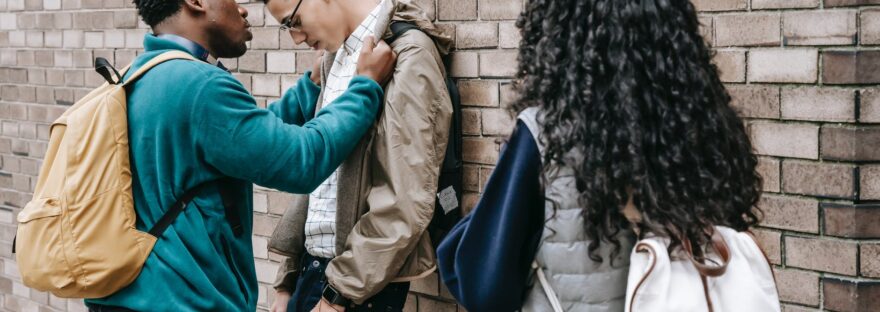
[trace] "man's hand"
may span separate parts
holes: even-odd
[[[317,305],[310,311],[313,312],[343,312],[345,311],[345,307],[343,306],[331,304],[328,302],[323,298],[321,298],[321,299]]]
[[[383,41],[379,41],[376,45],[374,36],[368,36],[364,41],[357,66],[357,74],[366,76],[371,79],[384,86],[390,78],[396,63],[396,56],[388,44]]]
[[[321,75],[320,71],[321,65],[323,61],[323,56],[324,50],[319,50],[316,55],[316,59],[314,64],[309,78],[318,86],[321,86]]]
[[[277,290],[274,302],[270,310],[272,312],[286,312],[288,303],[291,297],[291,295],[288,291],[284,290]]]

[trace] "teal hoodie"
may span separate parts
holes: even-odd
[[[309,193],[331,174],[343,161],[375,119],[383,94],[381,86],[364,76],[355,77],[344,94],[313,118],[319,88],[305,76],[279,100],[266,109],[259,108],[244,86],[229,73],[213,65],[201,61],[173,60],[156,66],[135,82],[128,95],[128,114],[133,190],[138,229],[146,231],[154,225],[174,202],[188,190],[204,182],[230,177],[238,179],[235,190],[241,194],[235,206],[243,224],[243,234],[235,235],[225,218],[223,205],[216,187],[209,188],[196,197],[159,239],[137,279],[129,286],[106,298],[85,300],[90,303],[123,307],[139,311],[255,311],[257,302],[258,287],[253,256],[252,183],[292,193]],[[129,74],[162,52],[187,49],[177,43],[147,34],[144,41],[145,53],[135,59]]]

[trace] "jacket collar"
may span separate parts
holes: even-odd
[[[144,47],[146,52],[160,50],[178,50],[186,52],[203,61],[208,62],[209,53],[204,47],[186,38],[172,34],[166,34],[154,35],[149,33],[145,35]]]

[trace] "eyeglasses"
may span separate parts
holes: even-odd
[[[305,0],[300,0],[296,6],[291,14],[284,18],[280,22],[280,29],[283,31],[287,31],[291,30],[300,31],[300,25],[298,17],[294,23],[294,18],[300,6]]]

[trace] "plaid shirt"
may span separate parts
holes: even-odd
[[[375,9],[374,8],[353,33],[349,36],[337,53],[324,86],[325,93],[321,107],[325,107],[345,92],[351,80],[356,73],[357,64],[364,39],[371,35],[378,39],[388,25],[377,25],[377,17],[384,12],[390,12],[393,8],[389,0],[383,0]],[[305,230],[305,246],[308,253],[313,256],[325,258],[333,258],[336,254],[335,246],[336,222],[337,170],[314,191],[310,195]]]

